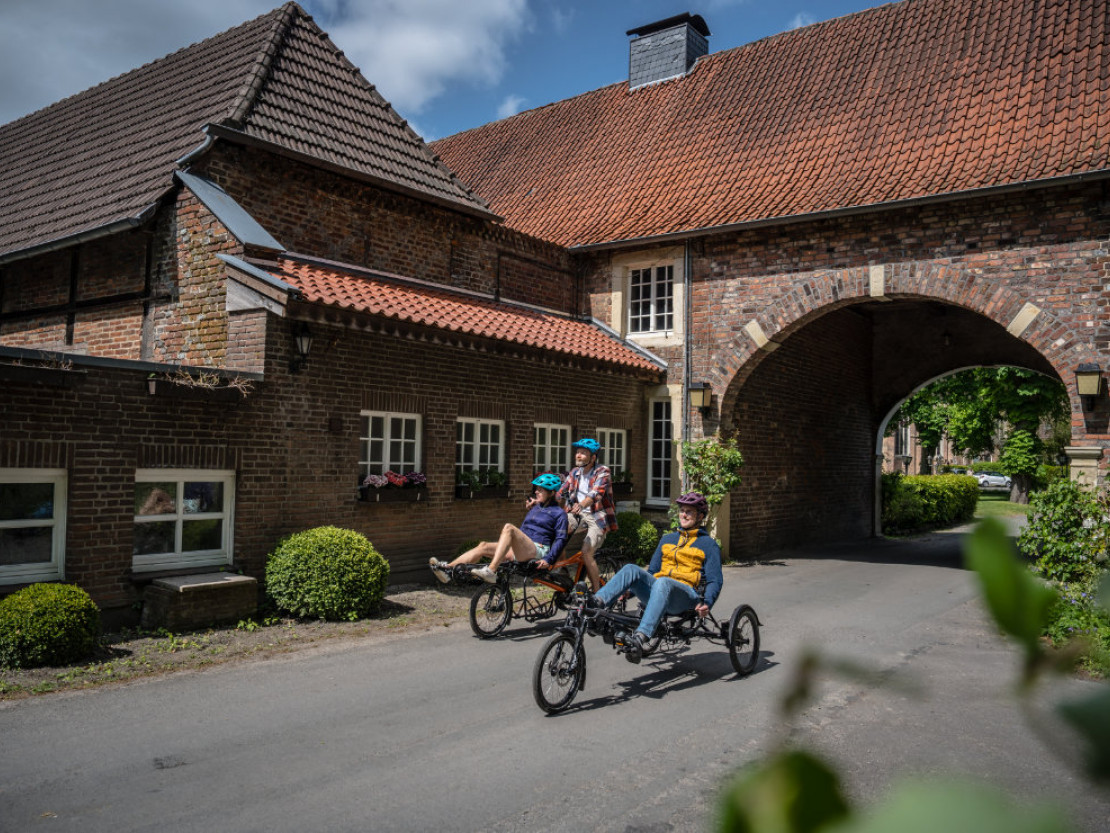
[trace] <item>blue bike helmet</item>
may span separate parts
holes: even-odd
[[[538,486],[549,491],[557,491],[563,483],[562,479],[553,473],[545,473],[538,476],[532,481],[532,485]]]
[[[591,438],[584,438],[578,440],[572,444],[572,448],[581,448],[586,450],[592,454],[597,455],[600,449],[600,444],[595,440]]]

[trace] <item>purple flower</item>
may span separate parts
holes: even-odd
[[[405,481],[407,486],[418,486],[426,484],[427,480],[425,473],[413,471],[405,474]]]

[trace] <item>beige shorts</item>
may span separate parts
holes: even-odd
[[[568,537],[567,552],[572,553],[581,549],[584,541],[588,541],[592,546],[594,553],[600,548],[606,536],[606,532],[600,527],[592,514],[587,512],[582,512],[579,516],[581,520],[577,520],[574,515],[568,515]],[[577,537],[577,544],[573,542]]]

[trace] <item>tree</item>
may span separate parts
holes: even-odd
[[[1007,431],[1002,443],[1001,467],[1012,477],[1011,501],[1026,504],[1037,466],[1045,461],[1046,450],[1039,431],[1043,424],[1054,424],[1069,417],[1069,406],[1066,389],[1060,381],[1027,369],[1012,367],[976,368],[953,374],[915,393],[905,401],[891,421],[891,427],[906,421],[915,424],[923,446],[934,453],[942,437],[947,434],[957,446],[972,456],[993,450],[999,424],[1005,424]]]
[[[735,438],[721,439],[718,434],[704,439],[681,443],[681,453],[683,468],[690,489],[701,493],[706,497],[709,507],[708,527],[714,529],[717,508],[729,492],[741,483],[740,471],[743,464],[742,454],[737,448]]]

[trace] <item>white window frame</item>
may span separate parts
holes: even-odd
[[[564,474],[570,470],[572,461],[570,450],[571,427],[567,425],[544,423],[535,423],[533,433],[533,477],[545,472]],[[544,437],[541,443],[541,431]]]
[[[598,427],[597,432],[597,438],[601,447],[601,461],[610,471],[613,482],[617,481],[619,476],[628,469],[628,434],[626,429],[604,428]],[[619,443],[613,442],[619,437]]]
[[[56,581],[64,579],[64,563],[66,528],[68,475],[64,469],[0,469],[0,483],[53,483],[53,517],[49,519],[26,519],[0,520],[0,529],[40,528],[45,527],[52,528],[51,560],[46,562],[0,565],[0,584],[16,584],[46,581]]]
[[[205,567],[225,566],[232,564],[235,496],[235,473],[231,470],[201,469],[138,469],[135,475],[135,483],[154,482],[173,482],[177,484],[174,499],[174,512],[154,515],[134,515],[133,525],[173,521],[175,525],[175,546],[173,552],[132,555],[132,568],[135,573]],[[182,552],[183,524],[187,521],[200,521],[222,519],[221,545],[218,549]],[[188,482],[220,482],[223,486],[223,506],[219,512],[188,512],[185,505],[184,484]]]
[[[683,246],[671,247],[615,255],[611,264],[610,308],[608,324],[620,334],[650,348],[683,347],[685,335],[685,251]],[[662,268],[668,269],[672,276],[672,320],[670,329],[635,332],[631,331],[631,283],[633,271]]]
[[[675,461],[674,456],[674,403],[670,397],[658,397],[648,401],[648,468],[645,504],[669,506],[673,485]],[[663,465],[665,469],[665,477],[657,476],[656,463]],[[657,406],[666,408],[665,416],[657,418]],[[660,437],[658,431],[662,425],[666,425],[666,437]]]
[[[385,474],[388,470],[403,474],[414,471],[421,471],[422,451],[422,419],[419,414],[409,413],[363,410],[360,415],[360,470],[363,477],[369,474]],[[402,438],[394,438],[392,434],[394,427],[393,420],[411,421],[415,421],[415,439],[411,442]],[[393,458],[394,449],[392,445],[396,442],[412,445],[413,451],[412,462],[405,463],[402,458]],[[381,439],[383,452],[380,460],[369,460],[370,440]],[[383,418],[383,434],[381,438],[372,438],[370,434],[372,421],[376,417]]]
[[[674,265],[669,263],[629,267],[628,294],[628,334],[640,336],[674,332],[675,294]],[[642,298],[638,301],[634,299],[636,283],[641,281]]]
[[[458,417],[456,421],[456,474],[465,471],[492,471],[504,472],[506,427],[504,420],[494,420]],[[473,438],[468,440],[459,436],[460,429],[466,425],[473,426]],[[483,430],[488,430],[497,428],[498,438],[496,442],[482,438]],[[491,449],[496,451],[496,463],[490,464],[488,454],[484,463],[482,459],[482,451]],[[467,461],[464,453],[468,446],[471,453],[471,459]]]

